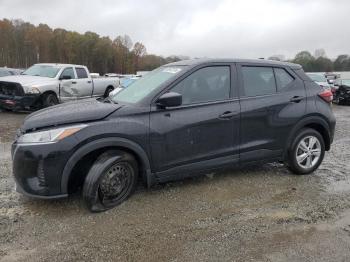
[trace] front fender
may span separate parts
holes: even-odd
[[[47,85],[39,86],[37,87],[41,94],[43,94],[49,92],[54,92],[58,98],[59,96],[59,88],[58,84],[56,85]]]
[[[136,143],[130,140],[124,138],[112,137],[107,138],[101,138],[88,143],[77,150],[73,154],[68,161],[63,171],[61,183],[61,188],[62,194],[68,194],[68,184],[69,178],[73,169],[80,159],[89,153],[101,148],[110,147],[120,147],[125,148],[135,153],[139,158],[142,163],[143,167],[145,171],[144,178],[149,188],[154,182],[151,172],[150,161],[145,151]]]

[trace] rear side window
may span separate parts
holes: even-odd
[[[85,78],[89,78],[88,77],[86,70],[83,68],[76,68],[76,72],[79,79]]]
[[[180,82],[176,86],[172,88],[172,92],[176,92],[182,95],[183,105],[205,102],[214,101],[225,100],[229,98],[230,94],[230,66],[213,66],[211,67],[206,67],[198,70],[193,73]]]
[[[242,66],[243,83],[245,96],[255,96],[272,94],[276,93],[276,85],[273,70],[271,67],[262,67],[246,66]]]
[[[294,81],[294,79],[285,69],[281,68],[275,68],[275,74],[277,85],[278,90],[282,90],[286,88],[290,84]]]

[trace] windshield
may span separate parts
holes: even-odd
[[[29,68],[21,74],[25,75],[36,76],[37,76],[53,78],[56,77],[56,76],[60,69],[61,68],[49,65],[33,65],[33,66]]]
[[[125,88],[129,86],[138,79],[126,78],[122,78],[121,81],[121,86]]]
[[[11,75],[10,74],[7,70],[1,69],[0,70],[0,77],[7,76]]]
[[[342,85],[350,86],[350,80],[348,79],[344,80],[346,79],[342,80]]]
[[[136,103],[140,101],[161,85],[171,78],[179,74],[185,67],[183,66],[172,66],[167,67],[161,67],[154,70],[138,80],[130,84],[129,86],[110,98],[115,102]]]
[[[308,75],[313,81],[318,82],[327,82],[326,78],[322,75],[318,74],[308,74]]]

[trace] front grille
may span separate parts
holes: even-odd
[[[24,95],[24,91],[22,86],[18,83],[16,83],[0,81],[0,95],[17,96],[22,96]]]

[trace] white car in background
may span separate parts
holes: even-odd
[[[313,81],[319,85],[320,86],[327,90],[331,90],[331,87],[327,80],[327,79],[323,73],[306,73],[311,79]]]
[[[75,101],[75,100],[96,97],[108,97],[109,93],[120,85],[119,78],[110,78],[106,77],[92,78],[87,67],[82,65],[44,63],[46,64],[36,64],[29,68],[20,75],[16,75],[1,77],[0,82],[0,107],[4,109],[14,110],[35,109],[52,106],[62,102]]]

